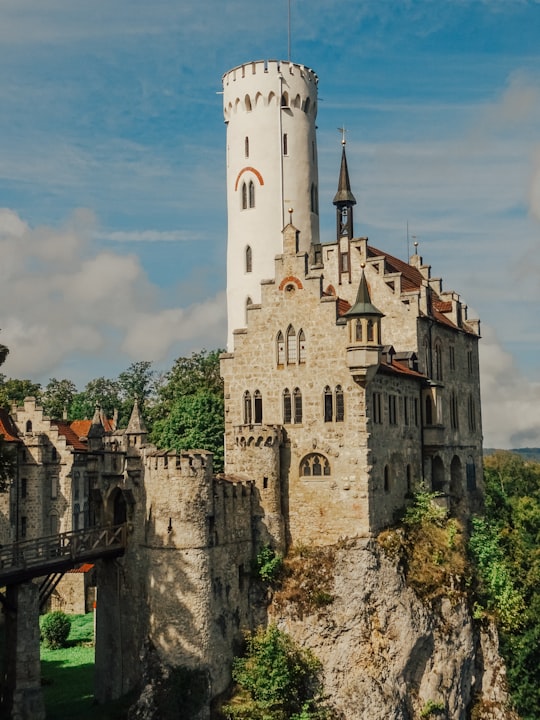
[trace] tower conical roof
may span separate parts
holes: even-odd
[[[350,318],[365,316],[383,317],[385,315],[372,304],[366,279],[363,269],[362,273],[355,304],[345,313],[345,317]]]
[[[143,434],[147,433],[147,430],[137,399],[135,399],[131,415],[125,432],[128,434]]]
[[[337,192],[333,200],[334,205],[344,204],[349,205],[356,205],[356,200],[351,190],[345,149],[345,145],[343,144],[341,164],[340,173]]]

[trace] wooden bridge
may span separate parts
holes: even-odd
[[[117,557],[124,554],[126,545],[127,531],[126,524],[116,526],[88,528],[14,543],[0,548],[0,587],[18,584],[39,577],[45,577],[40,586],[40,605],[43,606],[65,572],[84,563],[107,557]],[[0,592],[0,601],[5,603],[6,599]]]

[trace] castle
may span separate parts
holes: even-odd
[[[269,61],[242,65],[223,75],[227,152],[228,251],[227,257],[228,349],[220,361],[225,390],[225,475],[213,475],[211,455],[203,451],[165,452],[151,446],[137,406],[126,430],[118,430],[98,413],[84,427],[47,419],[31,398],[2,421],[4,435],[18,446],[19,465],[11,495],[15,537],[46,534],[94,523],[128,522],[130,538],[124,559],[97,563],[96,697],[101,701],[120,696],[140,684],[139,657],[151,648],[166,665],[206,669],[211,697],[227,687],[232,649],[243,630],[253,626],[249,600],[250,564],[258,546],[268,543],[281,550],[295,543],[329,544],[343,537],[370,537],[392,523],[419,483],[438,493],[451,512],[464,518],[481,503],[482,451],[478,355],[479,321],[468,319],[466,306],[455,291],[446,291],[417,252],[405,263],[354,234],[354,198],[343,144],[335,197],[336,231],[334,238],[320,238],[316,127],[318,78],[312,70],[296,63]]]

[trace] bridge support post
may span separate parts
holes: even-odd
[[[16,720],[45,720],[45,706],[41,683],[39,614],[39,587],[30,581],[7,587],[6,598],[10,609],[6,614],[6,650],[5,665],[6,671],[3,704],[10,714],[6,716]]]

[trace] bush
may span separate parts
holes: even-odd
[[[283,564],[283,557],[278,553],[269,545],[264,545],[259,551],[256,557],[255,564],[255,573],[256,577],[264,582],[269,583],[277,579]]]
[[[58,649],[66,646],[66,642],[70,632],[71,624],[69,617],[63,611],[55,611],[45,615],[41,623],[41,633],[47,646],[52,649]]]
[[[325,720],[331,716],[322,695],[322,687],[319,677],[321,664],[311,651],[301,648],[285,633],[280,631],[274,624],[265,629],[260,628],[256,633],[247,636],[247,654],[233,662],[233,678],[238,686],[230,703],[223,708],[223,712],[228,720]]]
[[[334,581],[336,548],[331,546],[320,547],[309,545],[298,545],[292,547],[284,560],[280,580],[280,584],[275,593],[273,599],[274,607],[282,611],[286,609],[288,613],[294,617],[302,618],[306,615],[322,612],[325,607],[333,603],[334,599]]]

